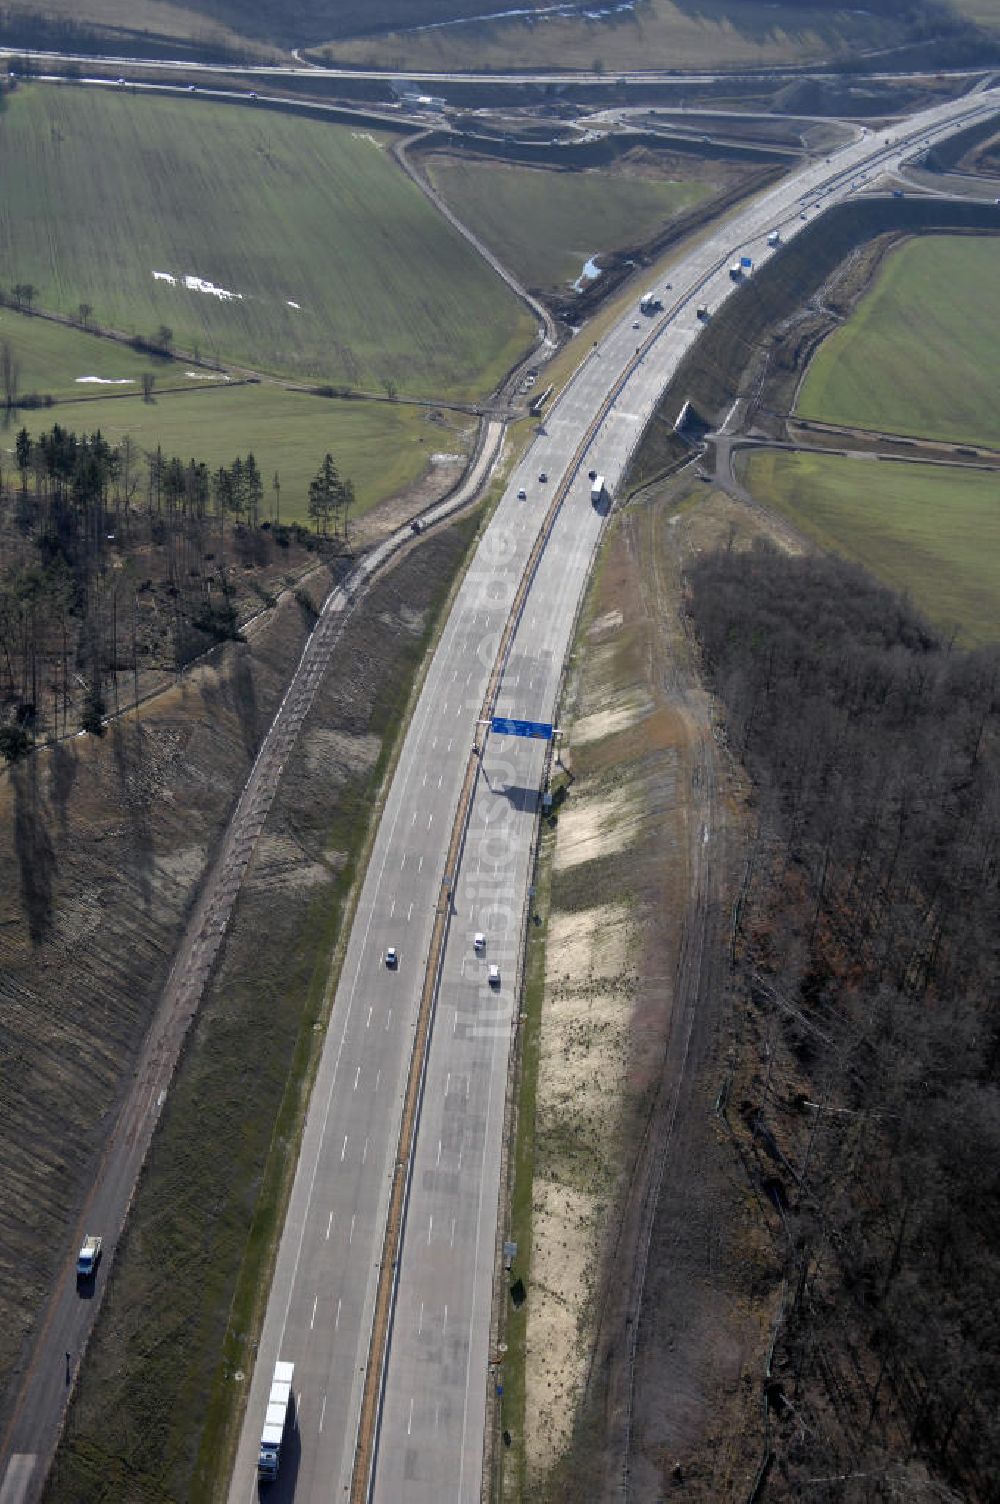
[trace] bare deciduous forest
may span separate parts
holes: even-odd
[[[763,1497],[803,1496],[813,1500],[932,1498],[995,1499],[1000,1467],[1000,1013],[997,1002],[1000,817],[1000,650],[966,652],[938,639],[907,603],[838,559],[788,557],[760,544],[747,555],[725,550],[697,561],[688,576],[690,608],[713,685],[724,703],[729,744],[754,779],[758,827],[733,928],[731,1065],[719,1107],[773,1240],[774,1343],[764,1379]]]
[[[178,671],[214,643],[238,635],[244,597],[258,570],[317,544],[301,528],[281,526],[279,477],[266,487],[252,452],[211,473],[205,463],[141,451],[129,438],[112,447],[98,433],[80,436],[57,425],[34,440],[24,428],[16,436],[15,465],[0,493],[0,753],[11,761],[27,752],[35,740],[49,740],[82,730],[100,734],[105,716],[139,700],[142,670]],[[310,511],[319,532],[346,547],[353,488],[327,454],[310,489]],[[261,605],[274,604],[267,588],[257,586]]]

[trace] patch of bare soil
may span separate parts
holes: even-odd
[[[740,879],[746,813],[739,774],[728,759],[683,615],[683,559],[706,547],[748,546],[763,522],[728,495],[672,484],[615,519],[590,598],[586,648],[566,698],[571,782],[558,814],[537,1096],[532,1248],[527,1345],[525,1448],[530,1498],[621,1497],[652,1501],[670,1493],[705,1501],[744,1498],[761,1459],[761,1377],[775,1292],[770,1261],[734,1150],[713,1110],[726,1071],[728,951],[732,906]]]

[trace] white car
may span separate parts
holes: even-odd
[[[500,969],[498,965],[494,963],[489,965],[488,977],[489,985],[494,988],[500,987]]]
[[[486,946],[486,938],[483,932],[476,932],[474,938],[474,950],[478,953],[482,954],[485,950]]]
[[[391,946],[386,949],[385,956],[385,964],[388,969],[395,969],[398,965],[398,954],[395,946]]]

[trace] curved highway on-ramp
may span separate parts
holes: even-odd
[[[504,1096],[516,1009],[518,968],[544,750],[541,742],[481,736],[478,723],[501,637],[529,560],[534,571],[499,678],[498,712],[547,722],[553,716],[561,669],[603,521],[591,502],[587,469],[600,469],[613,490],[665,386],[699,331],[698,305],[716,308],[735,288],[727,268],[737,254],[764,261],[770,230],[791,240],[807,218],[849,195],[858,182],[894,170],[920,146],[1000,108],[995,89],[936,107],[878,134],[870,133],[785,179],[724,223],[675,265],[664,311],[651,321],[627,315],[585,360],[511,479],[464,579],[432,662],[388,792],[348,947],[308,1118],[254,1373],[230,1493],[231,1504],[256,1500],[255,1459],[271,1373],[277,1358],[295,1362],[295,1418],[271,1501],[371,1497],[385,1504],[479,1500],[488,1405],[487,1378]],[[409,1164],[397,1164],[401,1113],[431,942],[443,894],[450,907],[443,949],[434,952],[434,1013],[428,1056],[419,1066],[420,1125]],[[387,1271],[380,1270],[391,1190],[402,1174],[407,1187],[401,1247]],[[481,745],[457,870],[444,871],[461,790],[466,785],[474,741]],[[388,1351],[370,1353],[373,1317],[384,1279],[392,1299]],[[365,1385],[378,1401],[360,1482],[354,1472]],[[535,544],[542,524],[552,527],[539,560]],[[489,985],[488,965],[499,966],[499,986]],[[472,946],[477,930],[486,936],[485,954]],[[398,966],[385,965],[389,946],[398,952]]]

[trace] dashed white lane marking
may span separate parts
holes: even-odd
[[[451,1224],[450,1247],[454,1249],[454,1245],[456,1226],[456,1219],[452,1218]]]
[[[377,1094],[380,1084],[381,1073],[381,1069],[379,1068],[376,1074],[375,1087],[374,1089]]]
[[[329,1240],[331,1234],[333,1217],[333,1213],[331,1209],[328,1219],[328,1224],[326,1232],[326,1239]]]
[[[366,1029],[370,1027],[371,1020],[373,1015],[373,1005],[370,1005],[369,1008],[366,1023]]]
[[[338,1298],[335,1320],[335,1331],[339,1330],[339,1324],[342,1306],[342,1299]]]
[[[318,1429],[322,1433],[324,1421],[326,1405],[327,1403],[327,1396],[324,1392]]]
[[[356,1216],[352,1214],[349,1236],[349,1246],[353,1241],[353,1235],[355,1227]]]
[[[392,1012],[391,1007],[387,1013],[385,1025],[385,1032],[389,1029],[391,1020]]]
[[[369,1144],[369,1139],[370,1138],[366,1137],[363,1150],[362,1161],[363,1166],[366,1162],[367,1155]]]
[[[407,1435],[411,1435],[412,1426],[414,1402],[412,1395],[409,1404],[409,1410],[407,1428]]]
[[[314,1328],[315,1319],[318,1305],[318,1295],[314,1297],[314,1303],[310,1323],[310,1331]]]
[[[422,1334],[423,1321],[424,1315],[424,1302],[421,1300],[418,1322],[418,1336]]]
[[[348,1142],[348,1136],[349,1135],[345,1134],[342,1147],[341,1156],[340,1156],[342,1163],[345,1158],[347,1144]]]
[[[353,1091],[357,1091],[360,1075],[360,1064],[356,1069]]]
[[[432,1239],[433,1227],[433,1214],[430,1214],[429,1219],[427,1242],[429,1246]]]

